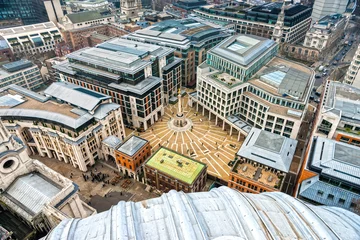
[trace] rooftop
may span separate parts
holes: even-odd
[[[122,140],[117,137],[113,135],[112,135],[110,136],[109,136],[102,141],[102,143],[108,146],[113,149],[117,149],[122,142]]]
[[[340,21],[344,19],[344,15],[343,17],[342,14],[331,14],[333,15],[328,15],[323,17],[316,22],[312,27],[315,28],[328,29],[337,25]]]
[[[297,140],[278,135],[279,134],[272,133],[262,130],[253,127],[241,147],[237,154],[237,155],[275,169],[279,170],[283,172],[288,172],[294,155],[297,144]]]
[[[360,186],[360,163],[359,159],[360,153],[360,148],[349,144],[326,138],[318,137],[314,137],[310,157],[308,162],[308,166],[312,169],[320,173],[343,180],[356,185]]]
[[[18,206],[20,206],[27,212],[33,216],[41,212],[45,204],[54,198],[61,190],[61,188],[55,184],[55,183],[41,175],[36,173],[30,173],[32,174],[25,175],[18,178],[5,190],[5,193],[10,196],[16,201],[20,203]]]
[[[311,205],[283,193],[276,192],[257,194],[242,193],[226,187],[214,188],[209,192],[199,192],[186,194],[182,192],[171,191],[160,197],[139,202],[128,202],[122,201],[108,211],[97,214],[84,219],[65,219],[48,234],[46,240],[69,239],[83,240],[95,237],[99,240],[106,239],[197,239],[232,239],[236,240],[243,239],[307,239],[311,236],[316,238],[357,240],[360,233],[360,216],[340,208]]]
[[[17,61],[8,63],[1,66],[0,67],[0,79],[7,77],[14,74],[19,71],[22,70],[29,68],[34,66],[34,65],[31,61],[22,59],[22,60]]]
[[[52,22],[44,22],[46,23],[41,23],[37,24],[29,25],[22,26],[10,28],[0,29],[0,36],[6,37],[9,36],[16,35],[27,34],[33,32],[38,32],[44,30],[57,29],[56,25]]]
[[[148,141],[144,139],[133,135],[128,139],[123,142],[117,150],[118,151],[125,154],[129,156],[133,156],[136,153],[144,146],[145,146]]]
[[[97,106],[104,100],[108,100],[112,97],[81,87],[77,85],[65,82],[55,82],[48,87],[44,92],[45,96],[50,96],[58,100],[62,100],[63,101],[79,107],[88,111],[91,111]]]
[[[227,59],[235,64],[241,65],[244,67],[248,67],[254,60],[259,58],[263,55],[270,49],[278,45],[272,40],[258,36],[252,35],[239,34],[228,38],[210,50],[209,51],[210,54],[214,54]]]
[[[37,120],[41,119],[62,125],[74,130],[81,127],[95,119],[102,119],[112,110],[119,108],[119,105],[114,103],[100,103],[102,99],[109,99],[109,97],[93,91],[68,83],[67,84],[58,82],[49,86],[49,88],[44,91],[48,97],[21,87],[16,85],[11,85],[2,90],[0,97],[0,117],[9,117],[31,119]],[[97,107],[95,111],[91,112],[83,109],[93,109],[95,105]],[[64,102],[62,102],[54,99],[55,95]]]
[[[307,94],[312,88],[312,80],[314,79],[313,72],[311,69],[298,63],[278,57],[274,57],[271,61],[264,66],[254,75],[253,79],[248,82],[259,87],[275,95],[285,97],[294,100],[306,100]]]
[[[360,124],[360,89],[347,84],[339,83],[341,82],[330,81],[328,87],[327,95],[324,101],[324,111],[329,111],[330,109],[332,113],[340,116],[342,120],[353,123]]]
[[[185,156],[177,153],[167,148],[161,147],[148,159],[145,165],[156,169],[161,172],[173,177],[179,180],[188,184],[192,184],[196,179],[201,172],[206,166],[205,164]]]
[[[113,17],[113,15],[110,15],[99,10],[95,11],[87,11],[75,13],[65,15],[68,17],[73,24],[75,23],[79,23],[89,21],[100,19],[104,18]]]

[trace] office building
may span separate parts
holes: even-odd
[[[64,15],[61,4],[61,0],[44,0],[44,5],[50,22],[58,23]]]
[[[325,85],[321,101],[321,106],[314,127],[314,135],[339,141],[357,146],[360,146],[360,117],[358,110],[360,107],[360,89],[354,87],[350,85],[332,81],[327,81]]]
[[[45,90],[43,95],[34,92],[15,85],[11,85],[5,90],[1,92],[0,103],[0,116],[10,133],[17,135],[27,146],[27,150],[29,154],[39,154],[40,156],[52,158],[65,162],[82,171],[86,172],[89,166],[94,165],[97,159],[102,159],[101,144],[102,140],[111,135],[114,135],[121,139],[125,137],[124,127],[122,122],[120,106],[111,102],[111,97],[73,84],[56,82],[52,84]]]
[[[46,22],[37,24],[4,29],[0,29],[0,35],[7,43],[10,47],[14,55],[21,56],[26,55],[30,55],[39,54],[51,51],[54,51],[56,44],[62,41],[62,36],[59,30],[53,22]]]
[[[204,239],[204,235],[211,239],[227,238],[232,239],[271,239],[276,238],[307,239],[311,236],[317,238],[357,240],[360,233],[359,226],[360,216],[343,209],[310,205],[283,193],[268,193],[256,194],[242,193],[226,187],[214,188],[209,192],[187,193],[172,191],[160,197],[139,202],[120,202],[107,211],[85,219],[66,219],[47,236],[45,240],[65,239],[71,237],[75,239],[82,239],[86,236],[96,232],[98,240],[104,240],[110,238],[126,239],[130,236],[142,237],[148,234],[157,239]],[[143,224],[133,224],[138,220]]]
[[[87,12],[83,12],[68,14],[64,17],[62,19],[58,25],[67,46],[73,50],[77,50],[83,48],[91,46],[89,43],[88,38],[92,33],[100,34],[108,37],[112,37],[121,36],[128,33],[123,29],[121,29],[119,25],[115,23],[115,16],[111,15],[107,12],[97,11],[89,11]]]
[[[279,16],[282,12],[283,2],[272,2],[260,5],[250,6],[244,6],[224,7],[221,5],[209,5],[201,7],[192,11],[199,17],[211,21],[231,23],[235,24],[235,29],[237,33],[244,34],[249,34],[267,38],[273,38],[275,26],[279,19]],[[292,43],[292,44],[301,42],[305,37],[306,32],[309,28],[311,23],[311,8],[303,5],[296,4],[294,5],[288,5],[284,6],[284,14],[282,30],[283,34],[280,42]]]
[[[15,84],[24,88],[31,90],[37,89],[42,86],[44,82],[38,67],[28,60],[21,60],[5,64],[0,67],[0,89],[8,86],[12,84]]]
[[[347,8],[348,4],[351,4],[352,0],[315,0],[313,6],[313,10],[311,16],[313,23],[317,22],[318,21],[322,18],[328,15],[337,14],[341,14],[345,13]]]
[[[329,51],[333,48],[338,46],[337,45],[342,38],[345,29],[346,21],[345,17],[340,14],[334,14],[332,15],[325,16],[311,26],[311,28],[307,32],[303,45],[306,47],[316,48],[322,52],[325,51]]]
[[[22,228],[24,222],[28,228],[30,226],[34,230],[33,233],[40,232],[46,233],[57,225],[66,218],[72,217],[77,218],[86,217],[95,214],[96,210],[89,206],[79,198],[78,194],[79,188],[75,183],[49,168],[37,160],[31,159],[26,152],[26,146],[19,137],[10,134],[0,120],[0,183],[1,215],[7,220],[1,224],[8,231],[13,233],[11,237],[19,239],[18,233],[26,231],[26,227]],[[19,218],[22,221],[16,226]]]
[[[53,67],[58,71],[61,81],[67,81],[111,96],[114,102],[121,105],[124,122],[127,126],[132,126],[136,128],[146,129],[156,121],[164,114],[163,103],[168,103],[168,98],[176,94],[180,86],[181,72],[181,59],[175,58],[173,49],[165,47],[131,41],[126,39],[114,38],[93,48],[87,48],[74,52],[67,56],[68,62],[62,63]]]
[[[198,67],[197,91],[191,94],[189,105],[196,106],[197,112],[202,107],[203,115],[206,109],[209,113],[209,120],[214,114],[216,124],[221,125],[225,130],[225,125],[230,127],[230,136],[236,129],[239,140],[241,134],[247,135],[252,126],[287,137],[296,139],[307,108],[308,101],[314,80],[314,71],[306,66],[275,56],[279,47],[274,41],[261,37],[241,34],[230,37],[219,44],[208,52],[207,60]]]
[[[352,85],[357,88],[360,88],[360,70],[359,72],[360,66],[360,45],[359,45],[356,51],[349,67],[346,73],[344,80],[345,83]]]
[[[109,1],[107,0],[66,0],[65,8],[67,12],[67,13],[86,12],[86,11],[106,10],[109,8]]]
[[[229,187],[234,188],[242,192],[256,193],[278,191],[288,192],[287,185],[288,183],[284,181],[286,176],[290,172],[290,168],[294,155],[297,144],[297,140],[292,139],[262,130],[256,128],[252,128],[237,154],[230,174],[230,179],[228,183]]]
[[[133,178],[139,181],[144,181],[143,172],[143,165],[146,160],[151,154],[151,148],[150,143],[146,140],[142,138],[133,135],[127,139],[122,143],[115,149],[115,157],[116,161],[119,171],[125,175]]]
[[[196,67],[206,59],[206,52],[224,39],[230,35],[221,29],[217,29],[205,24],[192,19],[183,19],[181,20],[169,20],[157,23],[145,29],[139,30],[123,37],[124,38],[140,42],[149,43],[162,46],[170,47],[175,49],[175,56],[183,59],[182,66],[182,86],[195,86],[196,80]]]
[[[9,46],[5,40],[1,40],[0,38],[0,62],[1,64],[13,61],[15,60],[14,57],[14,56]]]
[[[145,179],[145,183],[153,187],[161,192],[167,192],[173,189],[177,191],[181,191],[186,193],[203,191],[206,184],[207,174],[207,165],[173,151],[164,147],[160,147],[145,163],[144,167]]]
[[[173,3],[173,8],[182,12],[187,12],[205,5],[207,5],[207,2],[203,0],[180,0]]]
[[[298,197],[304,199],[308,200],[317,204],[340,207],[352,211],[358,212],[360,201],[360,162],[359,164],[360,149],[358,146],[354,146],[328,138],[318,137],[313,137],[310,143],[309,150],[306,157],[303,169],[300,176],[299,185]]]

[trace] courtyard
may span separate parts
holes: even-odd
[[[237,141],[237,135],[229,136],[229,129],[222,130],[221,124],[215,125],[215,119],[214,115],[210,121],[207,114],[203,115],[194,108],[188,106],[188,95],[182,98],[182,108],[186,118],[192,122],[192,128],[189,128],[183,131],[179,131],[169,128],[169,121],[174,118],[177,112],[178,107],[178,103],[172,105],[170,104],[165,107],[165,112],[162,118],[144,132],[138,133],[140,137],[147,139],[152,147],[153,153],[161,146],[166,147],[189,157],[207,164],[208,168],[208,174],[221,179],[228,181],[230,169],[228,163],[234,159],[235,154],[241,146],[242,142]]]

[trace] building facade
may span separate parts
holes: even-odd
[[[62,41],[62,36],[59,30],[56,25],[52,22],[46,22],[42,23],[17,27],[12,28],[0,29],[0,36],[5,39],[7,43],[10,47],[14,55],[18,56],[39,54],[55,50],[55,45]]]
[[[161,46],[172,47],[175,51],[175,56],[182,59],[182,86],[195,86],[196,80],[196,67],[206,59],[206,52],[211,48],[230,35],[231,34],[226,33],[224,29],[217,29],[203,23],[201,23],[193,19],[184,19],[180,20],[167,20],[153,25],[145,29],[139,30],[123,37],[134,41],[149,43]]]
[[[222,124],[225,130],[225,124],[230,125],[230,135],[236,130],[240,140],[240,134],[247,135],[252,126],[287,137],[296,138],[305,114],[314,79],[314,72],[309,68],[291,61],[276,57],[278,46],[274,41],[257,36],[237,35],[227,39],[208,52],[207,60],[198,67],[197,93],[190,94],[189,104],[198,110],[201,105],[203,114],[205,110],[209,111],[209,119],[214,114],[216,124]]]
[[[177,191],[181,191],[186,193],[203,191],[206,184],[207,174],[207,166],[203,163],[182,155],[164,147],[160,147],[145,163],[144,167],[145,179],[146,184],[150,185],[161,192],[167,192],[173,189]]]
[[[28,60],[21,60],[5,64],[0,67],[0,88],[6,87],[12,84],[15,84],[30,90],[35,90],[42,86],[44,82],[38,67]]]
[[[196,15],[201,18],[208,19],[212,21],[225,22],[230,22],[235,24],[235,29],[237,33],[255,35],[271,39],[273,38],[275,26],[278,20],[283,19],[279,17],[283,4],[280,2],[273,2],[247,8],[233,7],[224,7],[212,5],[204,6],[199,9],[193,10]],[[304,39],[306,32],[309,28],[311,23],[311,8],[301,5],[288,5],[284,7],[284,14],[282,31],[283,35],[280,41],[288,43],[299,43]]]
[[[307,47],[315,48],[321,51],[326,51],[333,48],[341,39],[344,33],[346,23],[346,19],[340,14],[332,14],[334,15],[325,16],[317,22],[311,26],[306,35],[303,45]]]
[[[143,166],[148,157],[150,157],[151,153],[151,148],[150,143],[146,140],[142,138],[133,135],[127,139],[122,143],[115,150],[115,157],[116,161],[119,171],[123,173],[124,175],[129,176],[139,181],[144,181]]]
[[[139,43],[125,39],[115,38],[93,48],[88,48],[82,49],[67,56],[68,62],[62,63],[53,67],[58,71],[61,81],[67,81],[108,95],[112,97],[113,101],[121,105],[123,115],[124,123],[129,126],[146,130],[151,125],[161,117],[164,113],[163,105],[172,95],[176,94],[180,86],[181,72],[181,60],[174,57],[174,50],[169,48],[149,44]]]
[[[255,193],[278,191],[287,191],[287,184],[284,180],[290,169],[291,164],[294,156],[297,144],[297,140],[292,139],[262,130],[253,127],[236,155],[230,175],[230,179],[228,183],[228,187],[234,188],[242,192]]]
[[[79,198],[78,193],[79,189],[77,185],[68,179],[44,165],[40,162],[29,157],[26,151],[26,145],[16,136],[10,134],[2,122],[0,122],[0,186],[1,190],[0,197],[1,203],[0,208],[3,214],[7,211],[7,221],[13,222],[13,224],[5,224],[3,227],[11,226],[7,230],[14,233],[12,237],[17,237],[18,230],[16,223],[12,218],[19,217],[24,225],[24,223],[37,232],[46,233],[57,225],[63,220],[70,217],[87,217],[91,215],[96,214],[96,210],[89,206]]]
[[[30,91],[15,85],[10,85],[6,90],[1,93],[1,98],[0,116],[10,133],[17,135],[28,146],[27,150],[29,154],[38,154],[44,157],[54,158],[60,161],[63,161],[82,171],[87,171],[88,167],[94,165],[96,160],[103,157],[101,150],[101,141],[110,135],[114,135],[121,139],[125,136],[120,107],[118,104],[112,103],[109,96],[69,83],[61,83],[57,82],[52,84],[45,90],[43,95]]]
[[[344,80],[345,83],[352,85],[357,88],[360,88],[360,70],[359,72],[360,66],[360,44],[357,49],[349,67],[346,73]]]
[[[91,11],[87,12],[83,12],[71,14],[64,16],[59,24],[59,28],[63,36],[65,42],[71,49],[76,50],[86,47],[90,46],[88,39],[89,36],[94,33],[104,35],[108,37],[113,37],[122,36],[128,33],[123,29],[121,29],[119,25],[115,24],[115,16],[103,13],[103,15],[101,11]]]
[[[313,9],[311,17],[313,22],[313,23],[318,21],[322,18],[328,15],[337,14],[342,14],[346,12],[347,7],[350,2],[353,2],[350,0],[315,0],[313,5]]]
[[[360,89],[350,85],[331,81],[327,81],[324,88],[324,93],[321,100],[321,107],[316,120],[316,124],[314,130],[314,136],[318,136],[326,138],[332,139],[357,146],[360,146],[360,115],[356,112],[359,107],[360,93]]]
[[[0,40],[0,63],[4,63],[14,61],[15,59],[13,54],[9,46],[5,40]]]
[[[141,0],[123,0],[125,1],[121,1],[121,10],[122,14],[126,15],[127,18],[137,18],[138,16],[139,11],[142,7]]]

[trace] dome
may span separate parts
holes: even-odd
[[[49,240],[68,239],[76,240],[95,239],[162,239],[166,240],[181,239],[191,240],[198,239],[214,239],[218,240],[237,239],[345,239],[359,239],[360,233],[360,216],[343,209],[323,206],[314,206],[280,192],[275,192],[258,194],[242,193],[227,187],[221,187],[207,192],[200,192],[187,194],[173,190],[159,197],[139,202],[120,202],[107,211],[82,219],[65,219],[44,238]]]

